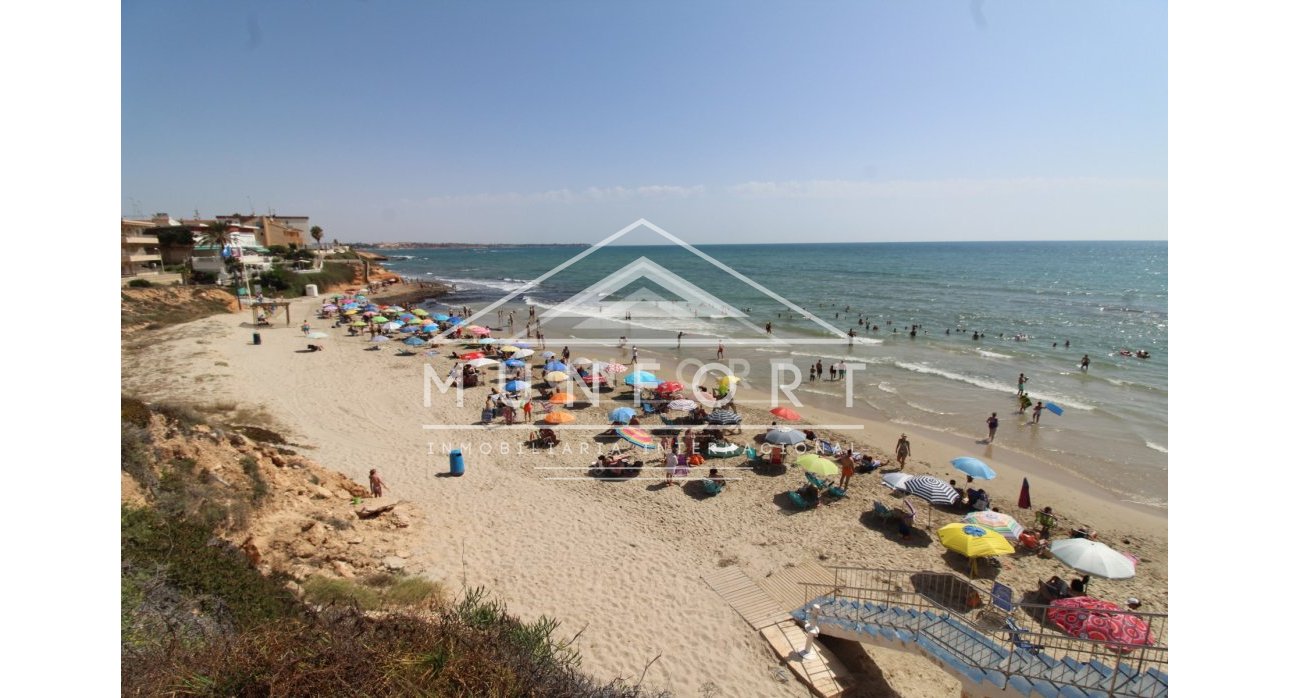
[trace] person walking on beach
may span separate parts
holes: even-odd
[[[638,349],[636,345],[632,345],[631,356],[632,354],[631,363],[634,365],[638,363]]]
[[[525,401],[523,406],[524,420],[526,423],[531,422],[532,416],[533,407],[531,399]]]
[[[666,454],[665,461],[665,467],[666,485],[674,485],[673,479],[678,469],[678,457],[675,451],[671,451]]]
[[[1033,409],[1032,414],[1032,422],[1030,423],[1037,425],[1040,420],[1040,416],[1044,408],[1044,405],[1042,401],[1037,401]]]
[[[992,443],[994,439],[999,423],[997,416],[997,413],[992,413],[990,417],[987,419],[988,433],[988,443]]]
[[[904,470],[906,464],[906,460],[911,454],[911,444],[906,434],[902,433],[896,446],[895,452],[896,458],[900,466],[900,470]]]
[[[844,489],[848,489],[849,483],[855,472],[855,462],[852,456],[851,450],[847,449],[840,460],[841,474],[839,481],[839,485]]]
[[[814,382],[816,379],[816,369],[814,365],[810,365],[809,370],[809,382]]]
[[[1090,364],[1090,358],[1086,353],[1081,360],[1080,364],[1080,368],[1082,371],[1087,372]]]
[[[369,485],[374,497],[379,498],[383,496],[383,493],[385,484],[375,468],[369,470]]]
[[[310,324],[306,320],[301,326],[302,334],[307,335],[309,334],[311,328]]]
[[[723,359],[724,355],[724,344],[719,340],[717,348],[717,359],[719,360]]]
[[[1028,381],[1028,379],[1024,373],[1020,373],[1018,380],[1018,388],[1017,395],[1020,396],[1025,393],[1025,385]]]
[[[765,326],[765,330],[767,334],[772,334],[772,323],[768,321]]]

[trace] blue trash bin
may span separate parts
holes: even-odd
[[[465,468],[463,453],[459,449],[455,449],[450,452],[450,473],[454,476],[463,476]]]

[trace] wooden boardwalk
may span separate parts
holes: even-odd
[[[800,568],[790,568],[757,583],[740,569],[733,566],[718,570],[704,577],[704,581],[728,603],[751,627],[765,638],[774,652],[815,695],[824,698],[847,695],[855,683],[847,667],[823,645],[816,643],[813,657],[803,660],[798,653],[806,646],[806,634],[787,611],[802,605],[803,592],[798,580],[830,583],[834,577],[817,564],[811,563]]]

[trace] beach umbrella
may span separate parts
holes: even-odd
[[[621,438],[637,446],[647,449],[651,449],[655,448],[654,440],[647,430],[638,427],[630,426],[620,426],[614,430]]]
[[[397,315],[397,319],[405,323],[410,322],[419,322],[419,318],[412,314],[408,313],[400,313]]]
[[[431,318],[437,322],[445,322],[449,320],[449,316],[442,313],[436,313],[431,315]]]
[[[943,545],[948,549],[962,554],[970,559],[972,577],[976,575],[976,558],[1015,553],[1014,547],[999,533],[972,524],[952,523],[938,529],[938,536]]]
[[[576,401],[576,399],[572,394],[565,392],[556,392],[548,401],[549,403],[559,405],[570,404]]]
[[[765,442],[778,445],[792,445],[800,443],[806,440],[805,434],[801,431],[781,427],[777,427],[768,431],[764,438]],[[718,414],[714,411],[713,415]]]
[[[348,309],[350,310],[345,310],[343,314],[347,316],[352,316],[358,314],[359,311],[356,309]]]
[[[964,517],[963,521],[998,533],[1008,540],[1016,541],[1024,530],[1023,526],[1012,517],[1004,513],[988,510],[972,512]]]
[[[770,410],[771,414],[783,419],[791,421],[797,421],[801,419],[801,415],[789,407],[781,406]]]
[[[960,499],[958,492],[947,483],[929,475],[917,475],[904,482],[903,489],[909,493],[927,500],[931,504],[937,504],[952,505]]]
[[[563,382],[569,379],[569,375],[561,371],[549,371],[545,376],[546,383],[553,384]]]
[[[491,334],[491,329],[486,327],[475,325],[471,325],[466,328],[466,331],[477,336],[486,336]]]
[[[1018,507],[1022,509],[1030,509],[1031,505],[1028,478],[1023,478],[1023,482],[1021,486],[1018,503]]]
[[[682,384],[676,381],[666,381],[661,383],[656,387],[656,391],[663,393],[672,393],[680,391],[683,389]]]
[[[1069,566],[1081,572],[1109,579],[1125,579],[1133,577],[1136,572],[1133,562],[1122,553],[1100,542],[1085,538],[1072,538],[1052,541],[1049,549],[1052,555]]]
[[[611,411],[608,416],[611,422],[627,423],[636,416],[635,410],[629,407],[620,407]]]
[[[562,362],[558,361],[550,361],[543,366],[547,372],[556,371],[564,372],[569,370],[568,366]]]
[[[545,351],[541,353],[542,358],[549,359],[555,357],[556,353],[552,351]]]
[[[535,353],[530,349],[522,348],[515,352],[514,351],[513,357],[518,358],[526,358],[531,356]]]
[[[911,474],[900,472],[893,472],[882,475],[882,480],[883,484],[893,490],[904,491],[904,486],[907,481],[913,477]]]
[[[509,353],[514,352],[519,350],[519,347],[515,346],[511,344],[501,346],[499,350],[505,353]]]
[[[1145,619],[1135,614],[1128,612],[1111,602],[1087,596],[1080,596],[1053,600],[1045,612],[1046,620],[1074,637],[1102,642],[1111,650],[1122,653],[1128,653],[1140,648],[1154,645],[1156,641]]]
[[[419,326],[421,332],[430,333],[438,330],[439,329],[438,325],[432,322],[425,322]]]
[[[988,480],[996,478],[996,473],[984,462],[976,458],[964,456],[953,459],[950,461],[953,467],[975,478]]]
[[[371,321],[378,324],[382,324],[390,322],[390,319],[382,315],[376,315],[371,318]]]
[[[742,417],[736,413],[729,409],[718,409],[707,416],[707,424],[720,425],[736,425],[742,423]]]
[[[593,385],[597,385],[607,380],[605,377],[598,374],[591,374],[578,377],[589,386]]]
[[[484,357],[483,352],[473,351],[472,352],[468,352],[461,355],[458,358],[463,361],[469,361],[475,359]]]
[[[402,341],[405,345],[417,347],[426,344],[426,341],[417,337],[410,337]]]
[[[529,382],[520,380],[512,380],[505,383],[504,388],[507,392],[520,392],[530,390],[531,386]]]
[[[404,325],[397,328],[399,332],[408,333],[414,333],[419,331],[421,327],[414,325]],[[394,323],[390,323],[391,325]]]
[[[370,312],[376,312],[380,310],[380,307],[374,304],[368,303],[363,306],[363,310]]]
[[[355,327],[364,327],[369,326],[367,322],[361,320],[350,323],[350,326]]]
[[[383,335],[377,335],[368,340],[373,343],[382,343],[390,341],[389,338]]]
[[[516,341],[512,343],[519,348],[524,349],[531,348],[532,345],[530,343],[522,341]]]
[[[518,367],[522,367],[528,365],[523,360],[519,359],[511,358],[513,359],[507,359],[504,363],[506,366],[514,368]]]
[[[826,477],[835,476],[840,473],[840,467],[834,462],[817,454],[807,454],[797,459],[795,464],[803,470],[803,471]]]
[[[391,312],[395,313],[399,313],[404,312],[405,309],[397,305],[387,306],[386,305],[385,309]]]
[[[318,339],[327,338],[329,335],[323,332],[314,331],[307,334],[306,337],[310,339]]]
[[[576,357],[572,362],[573,365],[591,365],[595,363],[593,360],[586,357]]]
[[[656,376],[650,372],[637,370],[627,375],[624,379],[624,383],[631,386],[642,385],[653,385],[658,382]]]
[[[490,337],[482,338],[478,343],[482,345],[489,345],[493,344],[497,342],[497,340]]]
[[[498,363],[495,359],[484,357],[468,360],[467,365],[477,368],[494,365]]]
[[[730,387],[742,380],[737,376],[727,375],[719,379],[717,383],[718,387],[724,391],[729,391]]]
[[[626,366],[620,363],[609,363],[602,366],[603,371],[610,374],[616,374],[625,373],[628,369]]]
[[[413,314],[419,317],[423,318],[430,314],[425,309],[417,308],[410,311]]]
[[[567,412],[551,412],[544,417],[543,421],[548,424],[559,424],[570,423],[576,421],[576,417],[572,414]]]
[[[337,310],[339,306],[329,303],[322,306],[322,310],[328,311]]]
[[[698,405],[695,401],[687,399],[677,399],[668,403],[667,408],[668,410],[688,412],[696,409]]]

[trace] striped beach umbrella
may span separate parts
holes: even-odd
[[[909,493],[924,499],[933,504],[951,505],[957,502],[960,497],[956,490],[947,483],[929,475],[917,475],[904,482],[903,489]]]
[[[692,411],[698,407],[697,403],[695,401],[687,399],[678,399],[668,403],[667,410],[687,412]]]
[[[973,524],[1000,534],[1006,539],[1016,541],[1024,530],[1023,526],[1012,517],[1004,513],[987,510],[972,512],[966,515],[963,520],[966,523]]]
[[[614,374],[618,374],[625,373],[628,369],[626,366],[620,363],[612,362],[603,365],[602,369],[605,373]]]
[[[615,432],[623,439],[634,445],[647,449],[651,449],[655,448],[654,440],[648,431],[638,427],[630,426],[622,426],[615,429]]]
[[[707,416],[707,423],[715,425],[736,425],[742,423],[742,417],[731,410],[727,409],[718,409]]]

